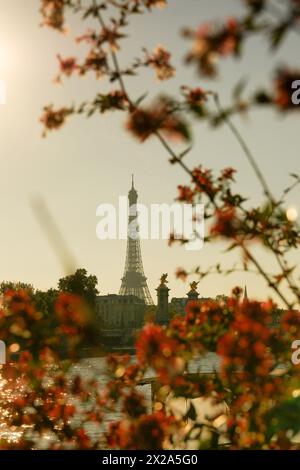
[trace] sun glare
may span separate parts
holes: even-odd
[[[287,209],[286,213],[287,219],[291,222],[293,222],[297,220],[298,216],[298,212],[296,208],[295,207],[291,207]]]

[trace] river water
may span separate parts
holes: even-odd
[[[71,373],[73,375],[79,375],[84,379],[91,379],[96,378],[100,387],[105,385],[109,379],[107,372],[105,358],[90,358],[83,360],[72,368]],[[215,353],[208,353],[203,357],[190,361],[188,365],[188,372],[193,373],[212,374],[210,373],[217,372],[220,368],[220,361],[218,357]],[[107,427],[110,422],[120,419],[121,415],[120,409],[116,408],[112,413],[107,413],[104,417],[103,422],[101,426],[93,424],[87,428],[87,432],[92,439],[101,438]],[[174,399],[170,404],[174,413],[181,414],[185,412],[188,405],[187,401],[184,398],[183,400],[177,399],[175,403]],[[199,418],[202,417],[211,410],[209,403],[195,399],[193,401],[199,413]],[[149,413],[151,409],[151,384],[146,384],[136,387],[144,394]],[[149,370],[146,375],[146,378],[154,377],[154,373]],[[132,362],[135,362],[135,357],[132,355]]]
[[[84,380],[96,380],[101,390],[110,379],[107,370],[105,357],[95,357],[82,360],[71,368],[69,372],[70,378],[74,377],[79,375]],[[225,430],[226,422],[226,414],[228,410],[225,404],[218,405],[218,410],[210,399],[197,398],[192,400],[197,413],[197,421],[204,422],[209,416],[213,417],[218,415],[217,422],[213,424],[222,432]],[[109,424],[114,421],[118,420],[122,417],[120,408],[116,407],[112,412],[106,412],[101,423],[92,423],[90,422],[85,425],[85,430],[93,442],[97,442],[104,449],[106,445],[104,436]],[[207,355],[189,362],[188,367],[188,372],[193,373],[210,374],[220,370],[220,360],[216,354],[212,353],[208,353]],[[167,406],[175,416],[181,416],[185,414],[188,409],[190,400],[176,398],[176,400],[171,398],[168,402]],[[17,440],[20,433],[17,429],[15,430],[5,428],[0,426],[0,439],[8,439],[12,441]],[[36,443],[36,448],[43,449],[47,449],[56,436],[46,435],[42,439],[36,440],[34,436],[30,436]],[[151,384],[146,384],[136,387],[143,393],[150,413],[151,407]],[[93,403],[80,403],[79,411],[93,411]],[[186,448],[193,449],[197,448],[198,442],[190,441]],[[149,378],[154,377],[154,373],[149,370],[145,377]],[[295,437],[295,442],[300,442],[300,435]],[[80,426],[80,418],[73,418],[75,425],[77,419]],[[284,365],[277,368],[277,371],[281,372]],[[132,362],[135,362],[135,356],[132,356]]]
[[[91,358],[82,360],[81,362],[72,367],[70,372],[71,376],[79,375],[85,380],[95,379],[99,385],[99,388],[103,388],[108,381],[111,380],[107,373],[106,360],[104,356],[100,358]],[[89,436],[93,439],[101,438],[101,437],[111,422],[121,419],[121,411],[117,406],[113,412],[106,412],[103,417],[103,420],[100,426],[96,424],[90,423],[86,429]],[[150,383],[145,385],[139,386],[137,388],[142,391],[150,411],[151,408],[151,387]],[[131,360],[134,362],[134,355]]]

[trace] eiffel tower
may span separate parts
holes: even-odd
[[[136,207],[138,195],[134,187],[134,180],[132,174],[132,186],[128,194],[129,207],[128,230],[127,247],[125,267],[120,290],[118,295],[134,295],[144,301],[147,305],[152,305],[153,301],[147,284],[147,279],[144,274],[139,237],[135,237],[131,236],[130,231],[131,224],[136,227],[137,219],[137,214]]]

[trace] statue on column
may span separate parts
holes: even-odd
[[[197,287],[199,283],[199,280],[198,282],[194,281],[190,283],[191,292],[197,292]]]
[[[168,276],[168,275],[166,272],[164,275],[163,273],[160,279],[160,286],[158,287],[165,287],[168,282],[167,278]]]

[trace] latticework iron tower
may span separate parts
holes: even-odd
[[[129,206],[128,231],[127,246],[125,268],[119,295],[133,295],[145,301],[145,304],[152,305],[153,301],[147,284],[147,279],[144,274],[139,237],[132,234],[130,228],[138,227],[137,224],[137,212],[136,207],[138,195],[134,187],[134,181],[132,175],[132,187],[128,194]]]

